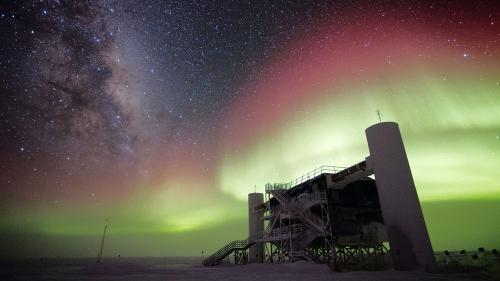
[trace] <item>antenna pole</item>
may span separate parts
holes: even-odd
[[[381,115],[380,110],[378,110],[376,111],[378,116],[379,122],[380,124],[381,122]]]
[[[99,264],[102,262],[102,258],[103,250],[104,243],[107,229],[108,228],[109,220],[107,217],[105,220],[105,225],[103,235],[102,237],[100,246],[99,251],[97,258],[97,259],[96,263]]]

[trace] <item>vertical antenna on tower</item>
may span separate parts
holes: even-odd
[[[99,264],[102,262],[102,258],[103,250],[104,243],[107,229],[108,228],[109,220],[107,217],[105,220],[105,225],[103,234],[99,250],[96,263]]]
[[[380,110],[376,110],[379,120],[379,123],[381,123],[381,115]]]

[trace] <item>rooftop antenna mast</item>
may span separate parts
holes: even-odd
[[[381,122],[381,114],[380,110],[376,110],[378,116],[379,122],[380,124]]]
[[[98,264],[102,263],[102,260],[103,248],[106,234],[109,223],[109,219],[107,217],[105,220],[105,224],[104,231],[102,237],[100,246],[98,254],[96,263]]]

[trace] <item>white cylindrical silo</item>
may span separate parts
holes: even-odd
[[[263,193],[250,193],[248,195],[248,199],[249,219],[248,217],[249,225],[249,239],[253,241],[261,238],[263,234],[264,226],[263,218],[264,210],[262,209],[254,209],[264,202],[264,197]],[[249,248],[249,263],[259,263],[263,262],[264,254],[263,243],[260,242],[255,244]]]
[[[429,271],[435,270],[436,264],[434,255],[411,172],[398,124],[393,122],[383,122],[365,129],[370,153],[369,161],[374,171],[379,198],[385,226],[387,230],[395,270],[412,270],[418,268],[424,268]]]

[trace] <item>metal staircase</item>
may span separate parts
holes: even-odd
[[[235,251],[241,250],[245,250],[252,246],[255,242],[248,239],[244,239],[246,240],[238,240],[230,242],[210,256],[205,259],[202,264],[205,266],[213,266],[222,263],[229,255]]]
[[[287,205],[289,204],[291,199],[289,195],[287,194],[287,190],[283,189],[277,189],[269,191],[271,195],[277,199],[281,204]]]
[[[318,233],[323,234],[324,230],[323,223],[323,221],[317,218],[307,209],[296,213],[297,217],[296,218],[304,224],[317,231]]]
[[[327,197],[325,192],[317,191],[304,195],[298,200],[289,194],[289,189],[321,175],[325,173],[336,173],[344,168],[333,166],[323,166],[287,183],[269,183],[265,185],[265,192],[270,196],[267,202],[267,207],[268,215],[264,216],[264,219],[269,221],[264,231],[255,239],[236,240],[227,244],[210,256],[203,260],[202,264],[206,266],[212,266],[227,262],[229,262],[229,256],[234,253],[235,263],[239,256],[242,260],[246,260],[244,251],[256,243],[271,243],[278,249],[273,252],[278,254],[277,260],[283,261],[287,258],[292,261],[300,259],[312,261],[308,254],[307,247],[312,241],[318,237],[325,236],[325,244],[331,244],[331,232],[329,223],[328,202]],[[320,205],[321,211],[321,215],[313,214],[310,209],[313,205]],[[270,206],[270,198],[274,197],[280,203],[276,206]]]
[[[274,241],[278,241],[288,239],[293,235],[299,233],[303,231],[303,228],[301,224],[292,224],[294,225],[273,228],[268,232],[266,232],[261,240],[265,242]]]

